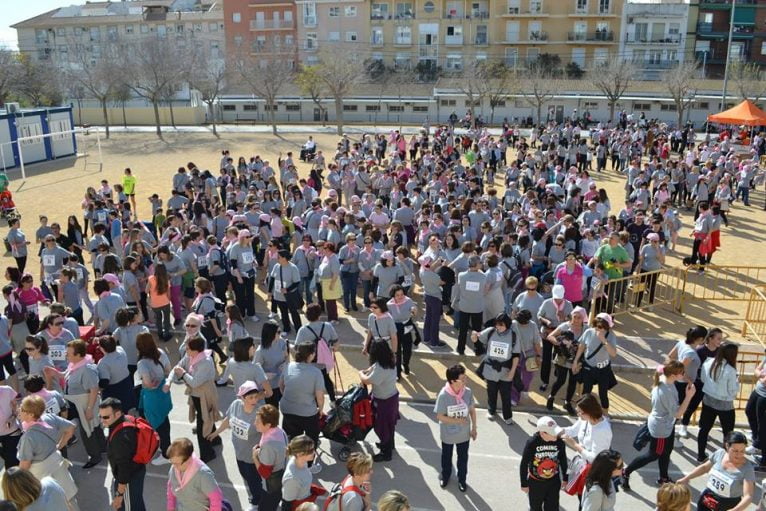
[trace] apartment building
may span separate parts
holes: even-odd
[[[296,16],[297,12],[294,0],[223,0],[223,8],[227,47],[230,56],[246,54],[256,59],[263,65],[270,60],[279,59],[295,65],[298,47]]]
[[[753,62],[766,66],[766,0],[737,0],[735,5],[729,0],[699,0],[695,7],[697,11],[696,38],[694,50],[696,58],[704,65],[707,77],[723,77],[726,62],[729,30],[732,20],[732,9],[734,9],[732,43],[730,61]]]
[[[39,61],[45,61],[63,67],[72,65],[71,54],[75,48],[85,48],[93,63],[100,58],[106,46],[111,43],[137,41],[142,38],[155,37],[161,40],[174,40],[179,46],[194,45],[208,50],[212,60],[223,59],[225,49],[223,11],[218,3],[213,0],[136,0],[123,2],[92,2],[55,9],[13,25],[17,32],[19,50]]]
[[[686,60],[694,59],[693,46],[687,43],[694,40],[695,20],[690,19],[690,7],[689,0],[630,0],[623,6],[619,54],[627,59],[632,59],[641,72],[641,79],[658,80],[664,71],[673,67]],[[693,35],[690,39],[689,32]]]
[[[307,65],[317,64],[321,48],[339,52],[339,56],[351,51],[360,60],[371,58],[374,50],[371,46],[370,4],[362,0],[296,0],[298,15],[298,28],[297,32],[300,62]]]

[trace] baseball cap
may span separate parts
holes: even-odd
[[[237,397],[241,397],[253,391],[259,390],[257,385],[254,381],[248,380],[242,384],[239,388],[237,392]]]
[[[558,436],[564,431],[563,428],[559,427],[555,421],[551,417],[547,416],[543,416],[538,419],[537,424],[537,431],[543,433],[553,436]]]

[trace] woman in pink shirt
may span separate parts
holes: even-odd
[[[555,274],[555,283],[563,285],[565,290],[564,298],[576,306],[582,305],[583,297],[584,270],[582,264],[577,261],[576,254],[571,251],[566,254],[564,265],[559,267]]]

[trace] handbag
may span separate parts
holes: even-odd
[[[648,427],[648,423],[643,423],[636,432],[636,434],[633,443],[633,447],[638,451],[643,450],[650,441],[651,437]]]
[[[585,480],[590,469],[590,464],[578,454],[569,461],[567,471],[569,475],[569,479],[564,490],[568,495],[579,495],[583,493],[585,484]]]
[[[533,356],[534,357],[525,358],[525,367],[526,371],[531,372],[538,370],[540,367],[536,358]]]
[[[304,302],[298,287],[297,285],[293,285],[291,290],[289,288],[285,294],[285,301],[289,309],[298,310],[304,306]],[[280,282],[284,284],[282,267],[280,265]]]

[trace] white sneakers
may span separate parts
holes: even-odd
[[[749,445],[746,449],[746,454],[751,455],[756,455],[760,453],[760,449],[757,448],[752,445]]]
[[[679,437],[684,439],[689,437],[688,428],[684,425],[679,425],[676,432]]]
[[[150,463],[154,466],[160,466],[165,465],[170,463],[169,460],[161,455],[156,456]]]

